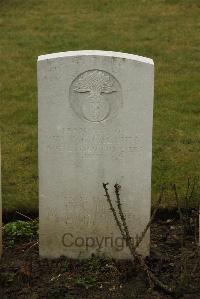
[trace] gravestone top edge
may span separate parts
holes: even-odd
[[[96,50],[80,50],[78,51],[71,51],[55,53],[43,55],[38,56],[38,62],[46,60],[61,58],[69,57],[88,56],[94,56],[113,57],[118,58],[131,60],[140,62],[148,64],[154,65],[153,59],[145,57],[132,54],[125,53],[121,52],[110,51]]]

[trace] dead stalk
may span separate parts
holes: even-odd
[[[153,220],[152,216],[148,224],[148,228],[147,226],[142,234],[142,235],[138,240],[135,246],[134,247],[132,239],[130,236],[129,230],[126,221],[126,219],[122,210],[122,209],[119,190],[120,190],[121,186],[117,184],[115,184],[115,192],[117,200],[117,205],[119,214],[121,221],[119,220],[115,209],[111,201],[111,199],[107,187],[108,183],[103,183],[103,187],[105,191],[106,195],[105,195],[110,207],[117,225],[119,228],[122,236],[125,241],[127,241],[127,245],[132,256],[134,261],[137,261],[143,271],[146,273],[149,280],[151,286],[152,282],[157,286],[163,290],[168,293],[173,293],[174,289],[163,283],[153,274],[145,262],[144,258],[136,252],[136,249],[139,245],[144,237],[145,234]],[[160,196],[158,202],[160,203],[162,199],[162,192]],[[155,210],[154,217],[156,212]],[[122,227],[123,224],[123,229]]]

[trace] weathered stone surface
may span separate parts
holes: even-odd
[[[122,186],[121,195],[122,205],[132,237],[142,232],[149,219],[151,203],[151,176],[152,142],[153,100],[154,70],[153,61],[147,58],[123,53],[99,51],[75,51],[71,52],[43,55],[38,58],[39,137],[39,177],[40,217],[40,255],[44,257],[56,257],[64,255],[74,258],[87,258],[93,253],[105,254],[119,259],[130,258],[129,252],[126,246],[122,246],[121,236],[105,198],[102,183],[109,182],[111,196],[115,202],[113,186],[116,182]],[[149,246],[149,234],[147,234],[139,249],[142,254],[148,254]]]

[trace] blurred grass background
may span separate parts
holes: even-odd
[[[37,55],[71,50],[92,49],[111,50],[131,53],[152,58],[155,63],[155,91],[153,151],[152,199],[154,203],[160,184],[176,182],[181,193],[186,186],[188,177],[193,177],[199,174],[200,164],[200,80],[199,72],[200,66],[200,0],[77,0],[26,0],[0,0],[0,45],[1,107],[2,181],[3,205],[5,211],[19,210],[32,212],[38,209],[37,134],[37,96],[36,65]],[[170,195],[165,198],[165,206],[171,206]]]

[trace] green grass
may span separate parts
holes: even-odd
[[[200,41],[200,5],[199,0],[76,0],[45,0],[41,1],[33,0],[0,0],[0,27],[1,61],[0,65],[1,83],[1,109],[2,176],[3,208],[9,211],[17,208],[23,210],[35,210],[38,206],[37,136],[37,102],[36,61],[38,55],[55,52],[83,49],[96,49],[120,51],[146,56],[154,59],[156,69],[155,76],[155,97],[154,120],[152,193],[154,199],[160,184],[164,183],[176,182],[182,191],[186,187],[187,176],[192,177],[199,174],[200,164],[200,82],[199,78],[200,61],[199,57]]]

